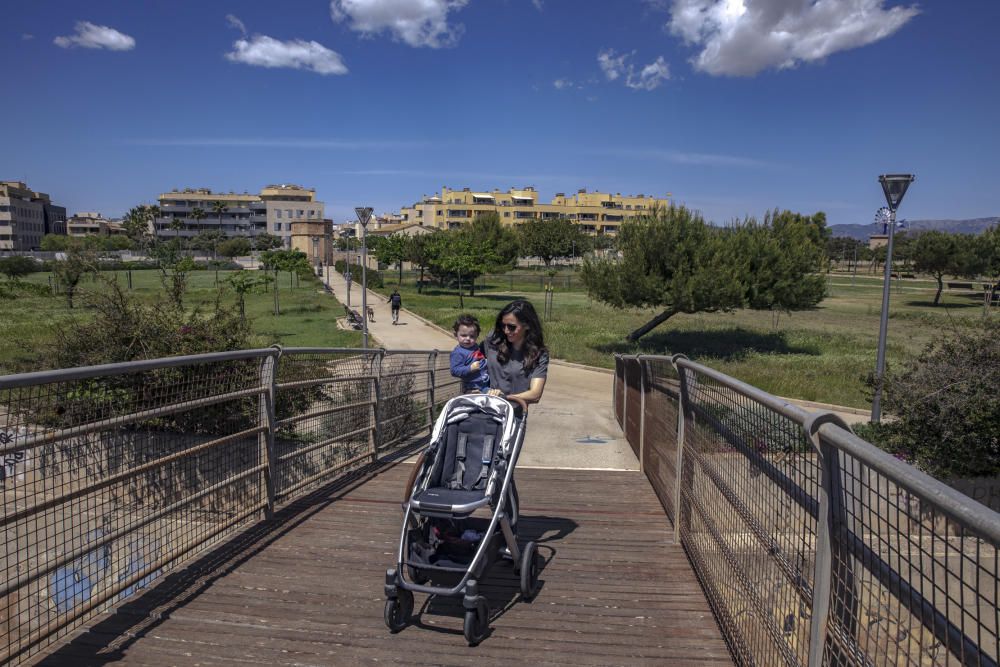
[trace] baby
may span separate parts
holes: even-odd
[[[490,389],[489,375],[486,367],[487,363],[485,358],[477,343],[480,332],[480,325],[476,318],[467,314],[463,314],[454,322],[453,329],[458,344],[452,351],[450,355],[450,366],[452,376],[463,379],[463,391],[485,393]]]

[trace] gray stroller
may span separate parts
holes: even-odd
[[[536,594],[540,564],[535,542],[519,547],[516,531],[518,511],[512,476],[523,442],[527,417],[526,405],[520,401],[520,410],[503,398],[481,395],[461,395],[448,402],[437,419],[429,444],[418,467],[406,502],[396,566],[386,571],[384,621],[393,634],[408,626],[414,606],[413,592],[462,598],[465,611],[464,634],[470,646],[478,644],[489,632],[490,609],[486,597],[479,594],[479,583],[498,559],[510,559],[520,577],[521,598],[529,600]],[[449,585],[457,577],[457,583]]]

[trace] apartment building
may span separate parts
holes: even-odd
[[[46,234],[66,234],[66,209],[52,203],[48,194],[34,191],[21,181],[0,181],[0,250],[27,251],[40,249],[42,237]]]
[[[120,221],[107,219],[97,212],[78,212],[66,220],[66,233],[72,237],[81,237],[91,235],[109,236],[114,235],[122,235],[126,233]]]
[[[285,248],[292,248],[292,222],[322,221],[324,217],[324,203],[316,200],[315,190],[289,184],[267,185],[258,194],[214,192],[206,188],[175,190],[158,196],[160,215],[154,223],[153,233],[159,237],[192,237],[204,231],[219,231],[228,237],[243,236],[252,237],[265,232],[280,237]],[[224,210],[216,212],[216,203],[221,203]]]
[[[497,213],[502,223],[513,225],[532,220],[566,218],[579,224],[584,232],[592,234],[616,234],[621,223],[628,218],[645,214],[657,207],[670,206],[669,198],[660,199],[647,195],[626,195],[587,191],[583,189],[570,196],[558,192],[550,203],[541,203],[537,192],[532,186],[508,191],[474,192],[468,188],[454,190],[444,187],[440,196],[425,197],[413,206],[402,208],[400,214],[403,224],[417,223],[423,226],[440,229],[453,229],[470,222],[478,215],[489,212]]]

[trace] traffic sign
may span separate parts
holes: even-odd
[[[362,226],[366,228],[370,220],[373,210],[371,207],[356,207],[355,210],[357,216]]]

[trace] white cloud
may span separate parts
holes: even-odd
[[[469,0],[330,0],[331,18],[336,22],[349,21],[349,28],[369,37],[387,30],[394,38],[414,47],[429,47],[433,48],[450,47],[457,43],[465,28],[460,24],[448,24],[448,16],[450,12],[459,10],[466,6]]]
[[[543,0],[532,0],[532,3],[535,8],[539,11],[543,11],[543,9],[544,5]]]
[[[614,49],[608,49],[598,53],[597,59],[600,67],[608,80],[615,80],[621,76],[626,70],[625,61],[629,56],[629,54],[623,54],[616,57]]]
[[[634,89],[650,91],[660,86],[662,83],[670,78],[669,66],[664,60],[663,56],[659,56],[654,62],[649,64],[644,67],[636,74],[630,69],[626,82],[627,87]]]
[[[247,32],[246,28],[244,24],[239,18],[232,14],[227,14],[226,19],[227,23],[232,27],[240,31],[245,38],[247,36]]]
[[[644,66],[637,72],[634,65],[627,60],[636,52],[618,55],[613,49],[608,49],[599,52],[597,57],[598,63],[607,80],[613,81],[625,76],[625,85],[631,89],[652,91],[670,78],[669,66],[661,55],[655,61]]]
[[[421,149],[429,147],[431,143],[424,141],[399,141],[385,140],[373,141],[355,140],[349,141],[307,138],[294,139],[232,138],[208,138],[160,139],[139,139],[125,141],[127,145],[167,147],[207,147],[303,149],[334,150],[386,150]]]
[[[802,62],[814,62],[840,51],[861,47],[889,37],[920,12],[916,6],[884,8],[884,0],[674,0],[670,9],[671,19],[667,26],[670,31],[702,50],[691,60],[695,68],[713,75],[736,76],[752,76],[767,68],[788,69]],[[650,0],[653,7],[664,4]]]
[[[34,39],[34,35],[29,33],[23,33],[21,37],[22,41],[26,41]]]
[[[556,89],[561,90],[573,87],[574,83],[570,80],[561,78],[554,81],[553,85]]]
[[[125,51],[133,49],[136,43],[132,37],[107,26],[96,25],[86,21],[80,21],[75,24],[76,34],[68,36],[58,36],[54,39],[54,43],[63,48],[72,48],[78,46],[85,48],[105,48],[110,50]]]
[[[255,35],[248,39],[240,39],[233,43],[233,50],[225,55],[228,60],[239,63],[270,68],[281,68],[304,69],[323,75],[344,75],[348,70],[339,54],[314,41],[296,40],[282,41],[263,35]]]
[[[595,154],[628,159],[645,159],[662,161],[686,165],[738,167],[743,168],[771,168],[779,166],[769,162],[753,158],[721,154],[700,153],[661,149],[613,149],[600,151]]]

